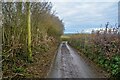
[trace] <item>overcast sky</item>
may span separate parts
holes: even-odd
[[[60,17],[61,20],[62,18],[65,26],[65,30],[64,33],[73,33],[82,32],[80,31],[84,30],[84,32],[89,32],[93,29],[99,29],[101,25],[102,24],[103,24],[102,27],[103,29],[106,22],[110,22],[110,23],[113,27],[117,22],[118,24],[118,0],[105,0],[101,1],[97,0],[86,0],[82,1],[78,0],[74,0],[74,3],[73,0],[57,0],[59,1],[49,0],[52,1],[53,5],[53,10],[56,10],[56,15]]]

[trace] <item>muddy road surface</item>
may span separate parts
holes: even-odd
[[[95,68],[89,65],[91,64],[86,63],[86,61],[79,55],[77,55],[79,54],[66,43],[68,42],[62,42],[58,50],[58,52],[55,58],[55,60],[52,66],[52,68],[48,75],[48,78],[104,78],[104,75],[101,73],[93,69]]]

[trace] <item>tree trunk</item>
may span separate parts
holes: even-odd
[[[30,3],[29,1],[27,7],[28,5],[28,13],[27,26],[28,38],[28,51],[29,55],[28,58],[31,62],[32,59],[32,55],[31,46],[31,20],[30,16],[31,18],[30,11]]]

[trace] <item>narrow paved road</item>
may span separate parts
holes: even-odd
[[[48,78],[100,78],[104,76],[102,75],[100,75],[102,74],[96,71],[92,69],[94,69],[94,68],[88,65],[82,57],[78,55],[78,53],[71,48],[67,43],[68,42],[62,42],[60,46],[57,54],[53,65],[51,70],[48,76]]]

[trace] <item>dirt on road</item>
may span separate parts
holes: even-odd
[[[48,75],[48,78],[105,78],[105,75],[97,70],[95,69],[97,69],[95,65],[94,67],[92,64],[92,66],[86,62],[86,60],[79,55],[77,55],[79,54],[66,43],[68,42],[62,42],[60,46],[54,62],[50,71]]]

